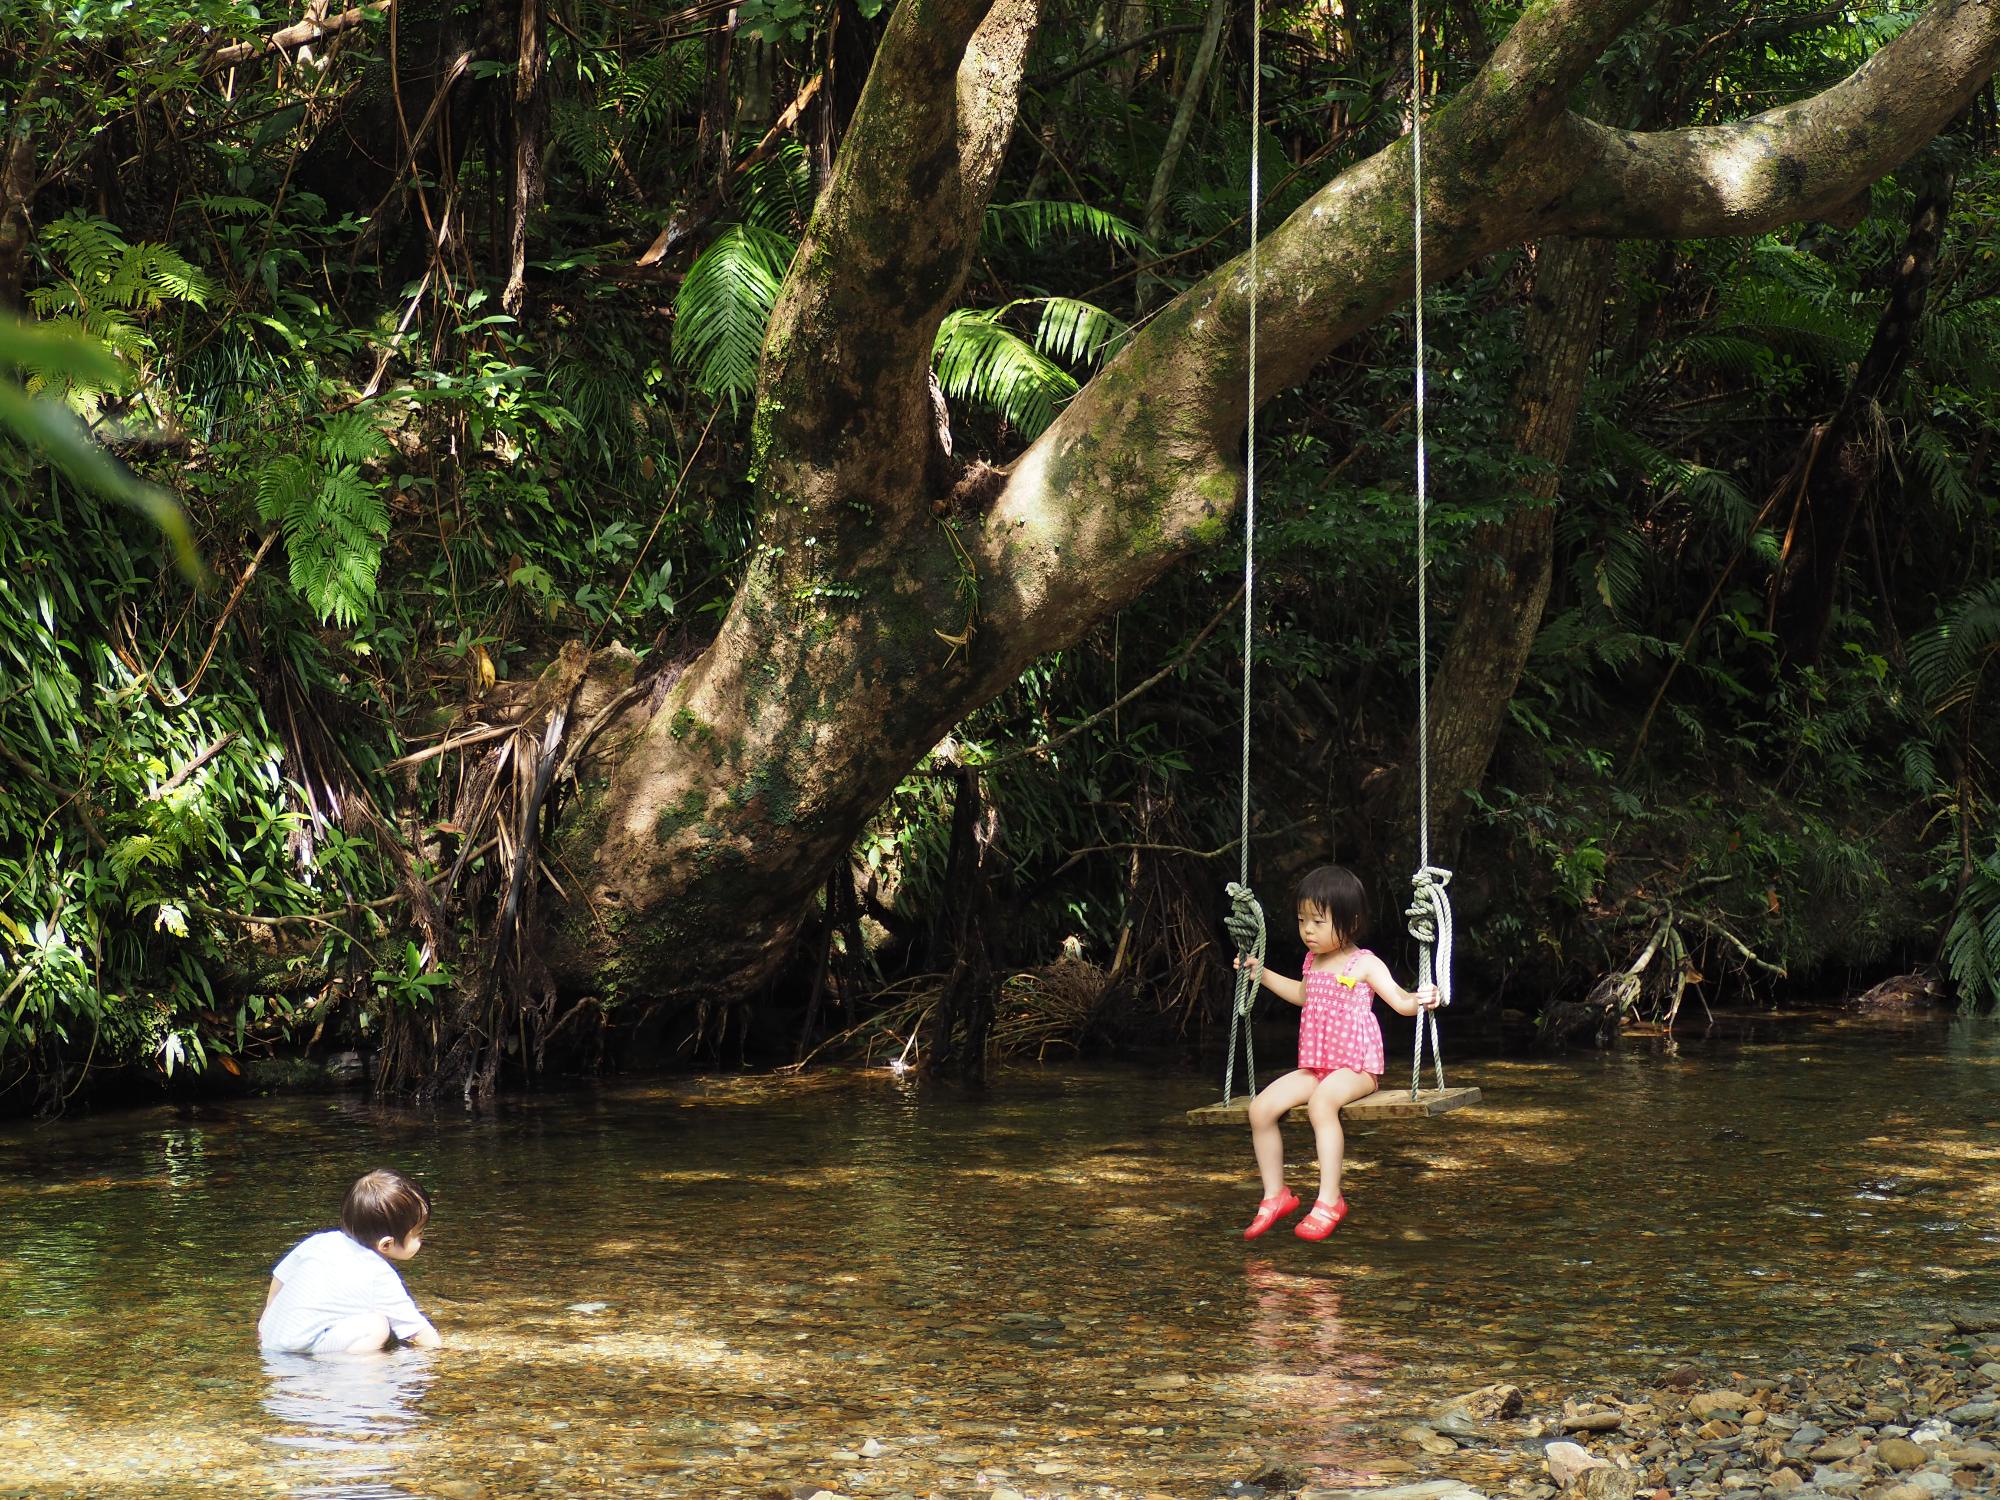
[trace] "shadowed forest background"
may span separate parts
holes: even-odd
[[[752,0],[671,10],[574,0],[375,3],[281,14],[232,0],[85,3],[0,17],[0,303],[12,308],[0,520],[0,1099],[50,1110],[87,1083],[245,1070],[275,1057],[370,1052],[385,1088],[468,1097],[545,1074],[663,1060],[780,1062],[916,1043],[926,1066],[975,1077],[990,1055],[1201,1044],[1228,1018],[1221,885],[1234,874],[1242,549],[1235,494],[1135,598],[1075,606],[1073,641],[1011,664],[1002,589],[974,537],[1024,452],[1146,328],[1245,247],[1251,94],[1250,11],[1243,4],[1049,0],[1022,59],[1018,106],[943,310],[881,327],[930,340],[931,385],[881,419],[915,441],[915,525],[942,561],[908,594],[813,556],[847,544],[781,514],[870,513],[874,495],[795,496],[779,441],[814,351],[767,332],[831,185],[898,7],[871,0]],[[1943,132],[1841,209],[1752,236],[1544,238],[1477,255],[1428,291],[1439,827],[1457,879],[1460,1005],[1562,1039],[1605,1041],[1623,1022],[1856,991],[1891,975],[1967,1008],[2000,1002],[2000,824],[1993,815],[2000,488],[2000,161],[1989,66]],[[1260,413],[1254,868],[1277,933],[1299,871],[1338,858],[1377,881],[1379,946],[1390,952],[1415,834],[1410,312],[1406,296]],[[857,621],[896,619],[904,680],[952,685],[818,739],[828,783],[894,782],[853,836],[792,760],[758,763],[730,790],[662,792],[643,824],[710,882],[674,911],[607,916],[605,801],[648,727],[718,769],[749,752],[682,699],[733,609],[813,645]],[[1731,122],[1828,89],[1917,21],[1923,6],[1668,2],[1622,30],[1570,103],[1607,126],[1653,132]],[[1406,134],[1411,110],[1407,11],[1385,4],[1266,5],[1261,132],[1267,227]],[[1426,7],[1422,43],[1438,109],[1472,82],[1519,13],[1456,0]],[[827,723],[856,681],[805,657],[745,722]],[[124,469],[179,503],[199,569],[132,503]],[[24,391],[65,406],[123,468],[104,480]],[[866,363],[872,330],[852,320],[826,388]]]

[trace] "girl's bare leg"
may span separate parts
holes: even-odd
[[[1378,1080],[1373,1076],[1347,1069],[1339,1069],[1320,1080],[1307,1101],[1308,1113],[1314,1129],[1320,1168],[1319,1199],[1330,1205],[1339,1202],[1344,1156],[1344,1132],[1339,1115],[1340,1108],[1377,1091]]]
[[[1257,1095],[1250,1105],[1249,1116],[1254,1151],[1261,1179],[1264,1200],[1276,1199],[1284,1190],[1283,1142],[1279,1122],[1287,1112],[1312,1097],[1318,1081],[1314,1074],[1303,1068],[1280,1076]]]

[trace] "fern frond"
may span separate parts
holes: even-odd
[[[696,386],[713,397],[728,397],[732,407],[755,390],[765,331],[784,275],[796,250],[796,242],[774,231],[745,223],[727,227],[692,264],[676,298],[673,352],[677,361],[691,369]]]
[[[995,409],[1026,437],[1037,435],[1052,422],[1057,408],[1078,390],[1076,381],[1028,342],[999,323],[1001,310],[960,310],[950,314],[939,328],[932,357],[940,384],[947,396]]]
[[[1049,240],[1058,236],[1096,238],[1127,248],[1148,252],[1150,248],[1138,228],[1120,217],[1089,204],[1059,200],[1028,200],[989,204],[984,221],[983,240],[990,249],[1017,242],[1032,250],[1039,249]]]
[[[1091,303],[1064,297],[1045,298],[1033,342],[1041,352],[1073,364],[1093,365],[1117,352],[1130,335],[1130,327],[1114,315]]]
[[[365,408],[356,407],[333,415],[324,420],[317,435],[315,446],[323,461],[333,466],[365,464],[386,457],[390,450],[388,441],[372,414]]]
[[[1911,674],[1933,714],[1943,714],[1971,699],[1985,670],[2000,654],[2000,578],[1965,592],[1950,603],[1936,628],[1915,635],[1908,644]]]
[[[806,149],[798,140],[787,138],[772,154],[745,173],[741,194],[745,222],[788,237],[800,234],[811,215],[813,203],[811,163]]]
[[[2000,1003],[2000,853],[1976,861],[1959,895],[1944,943],[1944,958],[1964,1009]]]
[[[1956,519],[1963,521],[1969,517],[1977,500],[1965,476],[1965,466],[1959,455],[1953,453],[1936,428],[1925,425],[1915,427],[1909,434],[1904,448],[1932,497]]]

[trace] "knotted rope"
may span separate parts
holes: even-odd
[[[1452,911],[1445,890],[1453,872],[1425,864],[1413,876],[1413,899],[1406,911],[1409,933],[1419,944],[1418,988],[1435,983],[1440,993],[1440,1006],[1450,1004],[1453,933]],[[1419,1093],[1426,1034],[1428,1028],[1437,1086],[1441,1092],[1445,1086],[1436,1010],[1418,1010],[1415,1034],[1410,1091],[1413,1101]]]
[[[1256,1088],[1253,1029],[1246,1023],[1258,993],[1267,938],[1264,917],[1257,899],[1246,884],[1232,881],[1226,889],[1232,904],[1225,923],[1240,953],[1254,960],[1251,966],[1238,965],[1223,1098],[1224,1105],[1232,1101],[1236,1046],[1239,1030],[1243,1038],[1248,1089],[1254,1093]]]

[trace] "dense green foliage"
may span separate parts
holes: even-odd
[[[231,0],[15,7],[0,22],[0,248],[21,227],[15,294],[35,327],[78,337],[7,344],[0,475],[0,1089],[26,1077],[52,1100],[92,1066],[203,1067],[303,1039],[369,1040],[390,1016],[431,1018],[492,910],[428,905],[450,860],[447,763],[388,764],[442,734],[468,693],[533,676],[567,640],[675,651],[708,638],[753,539],[747,434],[764,328],[883,23],[875,3],[766,4],[679,14],[588,0],[553,10],[543,124],[517,102],[514,4],[397,6],[398,109],[383,12],[281,55],[219,51],[290,23]],[[1466,840],[1467,958],[1490,996],[1579,992],[1667,919],[1712,993],[1784,970],[1810,994],[1933,962],[1968,1005],[2000,1000],[2000,820],[1994,817],[2000,306],[2000,184],[1988,105],[1877,190],[1865,218],[1739,242],[1626,244],[1559,499],[1557,586]],[[1229,628],[1194,639],[1236,586],[1241,546],[1198,560],[1080,649],[1041,662],[955,736],[1001,814],[1009,869],[1002,961],[1025,968],[1079,950],[1109,975],[1065,1033],[1199,1023],[1220,1001],[1215,900],[1234,823],[1236,646]],[[935,362],[960,454],[1005,463],[1158,301],[1241,248],[1248,123],[1247,30],[1227,28],[1153,240],[1143,212],[1207,6],[1160,0],[1130,7],[1052,5],[971,287],[938,334]],[[1330,853],[1388,873],[1406,839],[1380,789],[1407,757],[1414,655],[1405,322],[1362,337],[1264,417],[1257,860],[1271,882]],[[1918,196],[1953,181],[1930,300],[1901,373],[1866,416],[1879,467],[1852,538],[1826,648],[1811,664],[1782,657],[1768,595],[1787,542],[1788,479],[1871,344]],[[1514,454],[1511,424],[1531,255],[1499,255],[1431,294],[1439,600],[1447,622],[1466,538],[1506,511],[1534,466]],[[1403,11],[1268,7],[1267,219],[1404,129]],[[1685,78],[1645,108],[1668,124],[1734,119],[1837,79],[1915,13],[1897,0],[1814,25],[1803,2],[1757,12],[1697,4],[1619,44],[1611,76]],[[845,1003],[937,957],[953,805],[942,763],[917,767],[855,851],[866,914],[827,945]],[[212,580],[178,569],[127,470],[78,445],[55,407],[179,503]],[[1427,46],[1453,89],[1512,10],[1441,10]],[[541,148],[519,310],[505,297],[522,134]],[[1169,663],[1163,681],[1110,715],[1097,711]]]

